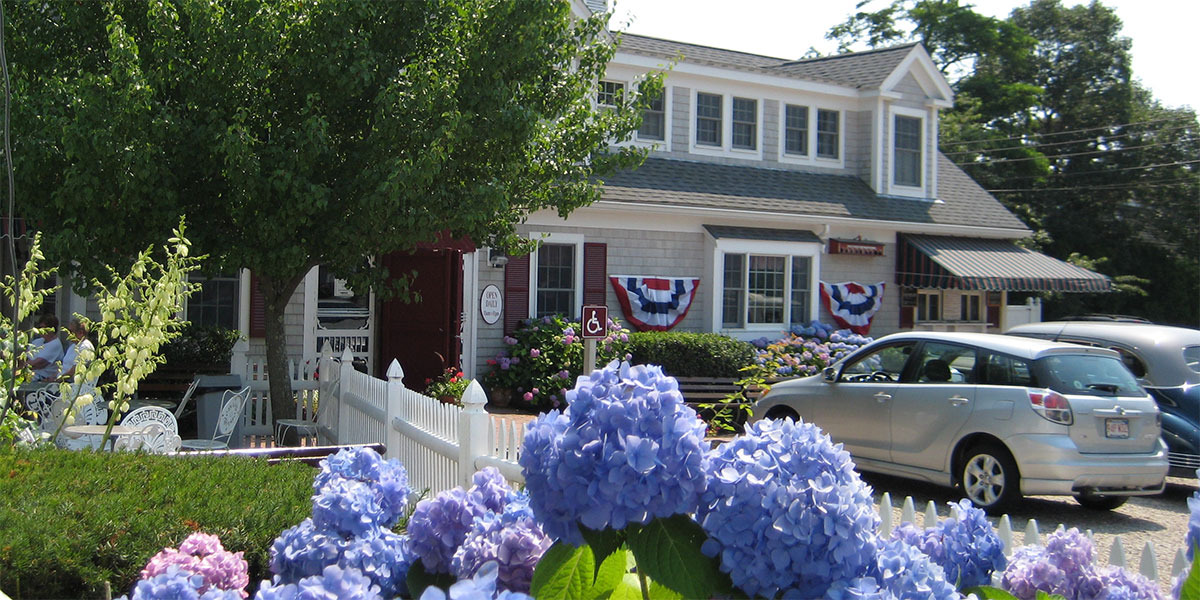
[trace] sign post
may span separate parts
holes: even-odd
[[[581,330],[584,343],[584,355],[583,376],[589,376],[596,367],[596,344],[598,339],[603,339],[607,333],[607,306],[582,306]]]

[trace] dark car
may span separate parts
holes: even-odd
[[[1018,326],[1008,330],[1007,334],[1110,348],[1120,353],[1125,363],[1143,386],[1157,401],[1163,416],[1162,434],[1169,450],[1170,476],[1195,478],[1200,464],[1200,330],[1147,323],[1082,321],[1073,320],[1037,323]]]

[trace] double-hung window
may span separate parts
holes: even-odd
[[[808,118],[809,110],[807,106],[792,105],[790,104],[785,106],[784,131],[784,153],[788,155],[805,156],[809,155],[809,131]]]
[[[240,302],[240,276],[236,272],[203,279],[192,279],[201,285],[200,290],[188,297],[186,313],[187,320],[198,326],[209,326],[235,330],[239,328],[238,318]]]
[[[921,187],[922,151],[922,119],[914,117],[901,115],[895,115],[894,122],[894,184],[904,186]]]
[[[759,325],[782,325],[809,322],[812,318],[812,256],[754,254],[750,253],[724,253],[721,318],[723,328],[744,328]]]
[[[732,147],[738,149],[753,150],[757,149],[757,100],[734,97],[732,107]]]
[[[644,140],[654,140],[661,141],[665,139],[665,113],[664,92],[660,90],[657,94],[645,98],[646,104],[642,111],[642,122],[638,131],[638,138]]]
[[[576,244],[544,243],[537,251],[536,287],[535,296],[535,317],[559,314],[573,315],[577,304],[575,284],[578,267],[576,263]]]
[[[624,84],[620,82],[608,81],[600,81],[597,93],[597,104],[602,107],[614,107],[618,106],[624,91]]]
[[[978,293],[968,293],[960,296],[960,321],[978,322],[983,320],[982,305],[982,296]]]
[[[696,142],[699,145],[722,147],[722,127],[723,97],[717,94],[697,93],[696,100]]]
[[[941,312],[941,292],[936,290],[918,290],[916,318],[916,321],[939,321],[942,319]]]
[[[839,158],[840,112],[833,110],[817,109],[817,157],[822,158],[835,159]]]

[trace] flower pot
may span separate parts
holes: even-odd
[[[511,388],[492,388],[488,390],[488,403],[493,406],[499,408],[505,408],[509,406],[515,393]]]
[[[458,399],[451,395],[443,395],[439,397],[440,402],[444,404],[458,404]]]

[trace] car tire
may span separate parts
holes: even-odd
[[[1019,473],[1015,462],[1008,451],[1001,446],[994,444],[983,444],[972,447],[965,455],[960,469],[960,484],[965,496],[977,507],[990,514],[996,515],[1016,504],[1021,498],[1019,487]]]
[[[768,410],[764,418],[775,420],[780,419],[791,419],[795,422],[800,423],[800,416],[792,409],[785,406],[775,406]]]
[[[1093,510],[1102,510],[1107,511],[1116,509],[1126,503],[1129,498],[1128,496],[1117,496],[1100,494],[1089,492],[1083,492],[1074,496],[1077,503],[1085,508]]]

